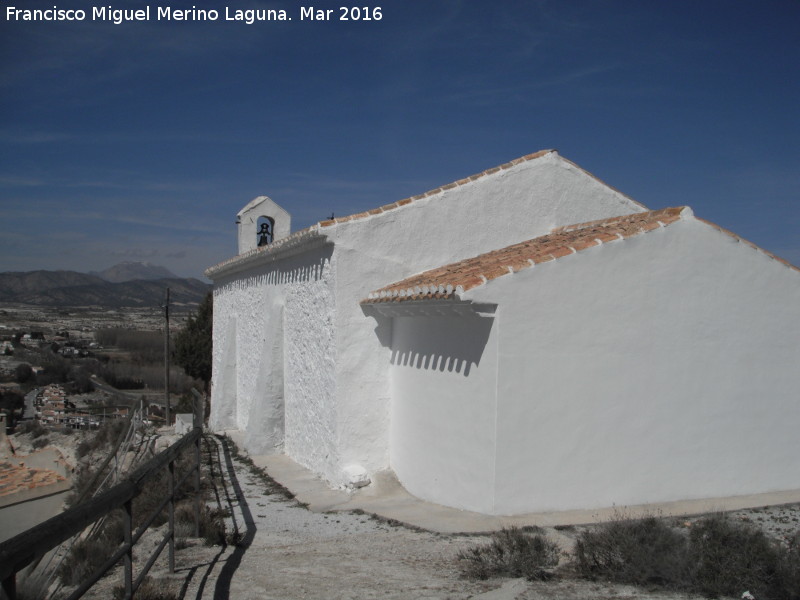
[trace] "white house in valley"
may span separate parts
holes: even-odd
[[[239,214],[239,254],[205,271],[215,284],[213,371],[210,426],[217,430],[240,430],[250,454],[285,453],[335,486],[362,485],[375,472],[391,468],[409,492],[431,502],[488,514],[503,515],[800,490],[800,391],[800,273],[796,267],[680,207],[652,211],[613,189],[553,151],[541,151],[412,198],[291,233],[289,214],[265,196],[254,199]]]

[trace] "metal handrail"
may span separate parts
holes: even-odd
[[[64,541],[77,534],[112,511],[120,508],[124,508],[125,541],[118,551],[113,562],[108,561],[73,594],[75,598],[79,597],[123,557],[125,564],[125,585],[126,597],[130,598],[143,578],[143,573],[133,582],[131,559],[133,546],[144,531],[132,532],[131,501],[143,491],[146,482],[164,468],[169,466],[170,484],[167,497],[156,512],[161,512],[165,504],[169,504],[169,530],[166,537],[170,543],[170,570],[174,572],[174,492],[179,486],[175,485],[173,465],[178,456],[193,444],[195,448],[195,463],[183,479],[194,472],[195,478],[195,534],[198,535],[199,511],[199,483],[201,427],[196,427],[174,444],[143,465],[114,487],[0,544],[0,578],[3,590],[9,600],[16,600],[16,573]],[[155,552],[156,558],[164,546],[163,541]],[[154,557],[146,566],[145,574],[154,561]]]

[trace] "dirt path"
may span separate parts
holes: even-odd
[[[665,600],[695,600],[694,596],[644,592],[628,586],[613,586],[577,581],[540,584],[517,580],[468,581],[460,577],[455,559],[458,550],[482,542],[486,537],[442,534],[418,531],[380,521],[364,514],[341,513],[321,514],[312,512],[276,492],[246,465],[231,456],[218,440],[216,449],[223,476],[217,487],[220,506],[230,509],[229,530],[242,538],[239,545],[224,548],[196,545],[180,551],[177,556],[178,572],[172,576],[181,587],[179,595],[182,599],[317,599],[321,600],[390,599],[433,599],[537,600],[541,599],[598,600],[649,598]]]
[[[152,573],[160,592],[169,591],[182,600],[264,599],[269,600],[315,599],[322,600],[410,599],[415,600],[628,600],[701,600],[701,596],[638,589],[630,586],[567,579],[551,582],[528,582],[522,579],[494,579],[480,583],[461,578],[455,558],[459,550],[486,541],[486,536],[431,533],[353,513],[316,513],[285,497],[271,480],[239,458],[232,457],[226,442],[210,436],[205,455],[214,458],[211,467],[215,484],[214,504],[230,513],[226,524],[229,537],[241,540],[236,545],[206,547],[200,540],[183,540],[188,545],[176,553],[177,572],[171,575],[166,571],[166,557],[160,558]],[[758,522],[776,537],[796,528],[800,517],[800,505],[736,512],[733,517]],[[120,574],[113,574],[99,583],[85,598],[104,599],[112,597],[113,587],[119,584]],[[547,534],[568,548],[580,528],[546,529]],[[164,531],[154,532],[136,553],[147,553]]]
[[[196,546],[178,552],[179,564],[202,564],[192,572],[184,571],[183,597],[188,599],[235,598],[283,599],[296,598],[340,599],[371,598],[469,598],[493,588],[498,584],[477,583],[461,580],[452,560],[458,549],[475,542],[471,537],[444,536],[432,533],[414,531],[380,522],[366,515],[314,513],[273,491],[245,465],[233,459],[218,441],[218,454],[225,478],[218,490],[221,507],[230,509],[229,531],[242,536],[241,544],[224,549]]]

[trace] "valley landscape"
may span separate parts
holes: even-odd
[[[83,273],[72,271],[52,271],[42,270],[27,272],[10,272],[0,273],[0,308],[7,304],[63,308],[95,307],[107,309],[112,308],[157,308],[163,301],[165,288],[170,287],[171,304],[178,310],[195,308],[210,289],[209,285],[193,278],[179,278],[163,268],[148,264],[127,262],[118,264],[100,273]]]
[[[149,264],[127,262],[98,273],[90,274],[67,271],[45,271],[0,273],[0,391],[5,422],[11,433],[16,425],[34,422],[56,430],[96,427],[102,421],[92,414],[84,396],[91,393],[101,394],[102,398],[91,398],[88,404],[131,404],[134,400],[147,399],[150,404],[148,417],[163,418],[164,384],[164,338],[166,289],[170,290],[170,337],[183,328],[187,317],[195,311],[211,287],[199,280],[178,278],[164,268]],[[170,392],[178,402],[194,387],[203,386],[186,375],[181,368],[170,365]]]

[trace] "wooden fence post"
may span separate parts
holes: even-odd
[[[132,556],[133,552],[132,543],[132,527],[133,523],[132,516],[132,500],[127,500],[124,504],[123,529],[124,527],[124,542],[126,547],[126,551],[124,557],[124,580],[125,598],[128,599],[132,598],[133,591],[132,588],[133,577],[132,568]]]
[[[195,538],[200,537],[201,502],[200,485],[201,446],[202,436],[199,436],[195,442],[194,455],[195,455],[194,466],[194,486],[195,490],[194,499],[194,505],[195,527],[194,534]]]
[[[168,504],[169,530],[169,547],[168,551],[169,567],[169,573],[175,573],[175,528],[174,506],[175,494],[175,461],[171,460],[168,466],[168,486],[169,500]]]
[[[194,505],[194,520],[195,524],[194,537],[198,538],[200,534],[201,504],[200,489],[201,442],[202,444],[202,436],[199,436],[195,442],[194,456],[194,486],[195,490]],[[195,397],[194,404],[193,428],[203,428],[204,415],[205,395],[199,393],[196,389],[192,388],[192,392]]]

